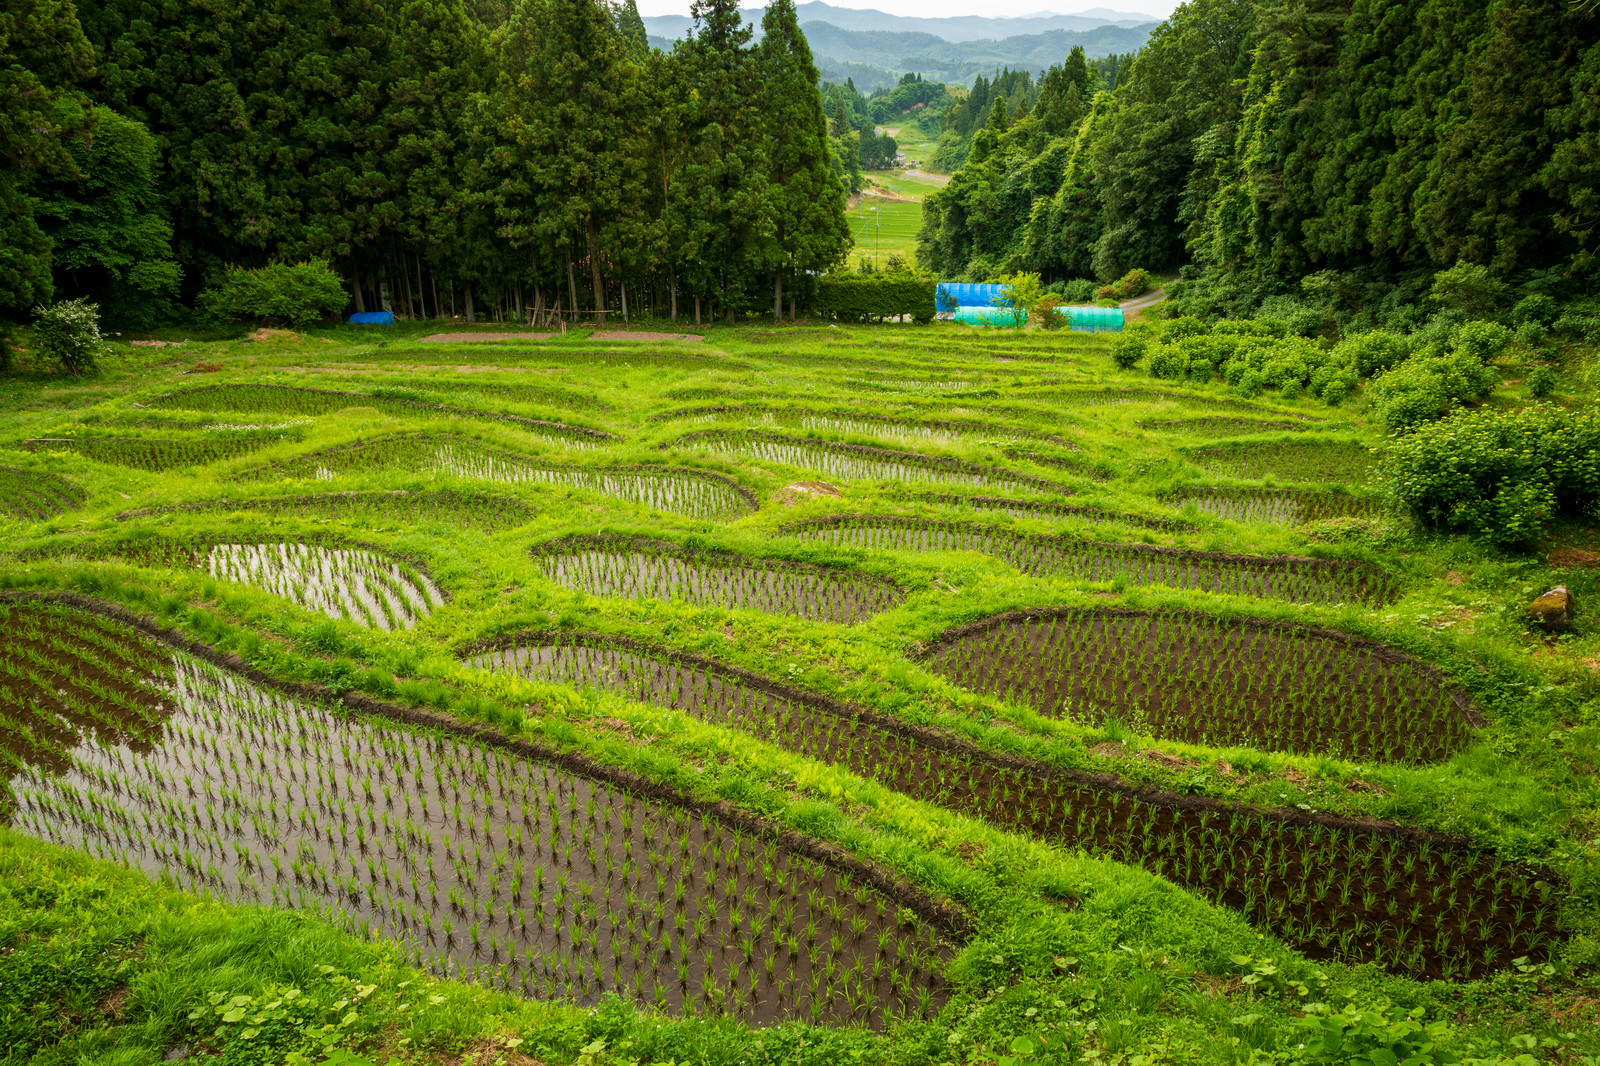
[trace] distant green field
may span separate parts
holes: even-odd
[[[920,202],[889,200],[874,196],[863,196],[847,215],[855,245],[851,255],[851,263],[876,257],[880,265],[891,255],[899,255],[911,261],[914,257],[917,235],[921,227],[922,211]]]

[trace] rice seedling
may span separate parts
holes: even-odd
[[[1153,432],[1203,437],[1228,437],[1271,432],[1301,432],[1311,427],[1302,422],[1220,417],[1145,420],[1137,423],[1140,428]]]
[[[1369,564],[1288,556],[1268,557],[1188,550],[1140,544],[1087,541],[1069,535],[1047,536],[964,522],[889,515],[828,515],[785,526],[784,533],[809,541],[890,552],[972,551],[1000,558],[1024,573],[1040,577],[1064,577],[1086,581],[1121,581],[1135,585],[1162,585],[1208,592],[1311,603],[1353,602],[1383,604],[1398,598],[1398,582]]]
[[[433,523],[455,526],[469,526],[495,532],[528,524],[536,514],[532,507],[514,498],[453,491],[416,491],[392,490],[280,495],[211,500],[126,511],[113,516],[118,521],[175,513],[225,512],[258,512],[267,514],[315,517],[351,524],[384,523],[406,525]]]
[[[1014,499],[1002,497],[928,493],[907,497],[912,499],[949,507],[1004,513],[1014,517],[1047,520],[1075,518],[1099,522],[1108,522],[1145,528],[1164,530],[1188,528],[1190,524],[1176,517],[1147,515],[1090,506]]]
[[[1115,478],[1115,472],[1080,455],[1069,455],[1032,449],[1006,448],[1005,455],[1009,458],[1064,471],[1080,477],[1099,482],[1106,482]]]
[[[1187,452],[1191,461],[1213,473],[1246,480],[1258,480],[1269,477],[1298,482],[1362,483],[1372,468],[1372,452],[1364,445],[1352,442],[1306,440],[1212,445]]]
[[[287,385],[240,383],[197,387],[166,394],[148,402],[148,407],[186,410],[256,412],[282,416],[318,416],[358,406],[373,408],[392,415],[415,416],[437,415],[488,419],[512,424],[542,440],[574,447],[593,447],[617,439],[613,434],[591,428],[528,418],[517,415],[464,409],[391,394],[375,393],[354,393]]]
[[[1047,840],[1146,868],[1242,913],[1313,956],[1372,962],[1413,976],[1461,979],[1488,974],[1522,955],[1543,957],[1556,943],[1557,888],[1547,873],[1398,827],[1349,824],[1287,812],[1267,812],[1214,800],[1127,789],[1030,761],[989,752],[960,737],[826,699],[710,660],[613,636],[530,632],[503,637],[464,649],[468,664],[546,682],[596,688],[698,717],[885,784],[905,794]]]
[[[737,404],[680,409],[652,416],[650,421],[677,421],[697,423],[742,420],[768,427],[903,439],[917,442],[950,443],[965,440],[988,440],[1005,441],[1028,440],[1045,441],[1064,448],[1076,448],[1075,444],[1054,434],[968,419],[923,419],[910,416],[873,414],[852,411],[778,407],[756,404]]]
[[[1256,522],[1294,525],[1334,518],[1351,517],[1367,519],[1381,516],[1386,510],[1380,500],[1338,493],[1321,492],[1283,488],[1261,489],[1215,487],[1187,489],[1168,497],[1168,502],[1179,507],[1190,505],[1201,510],[1235,522]]]
[[[192,566],[218,579],[247,585],[284,598],[305,609],[384,631],[410,628],[444,602],[444,596],[423,567],[377,547],[325,538],[292,541],[263,539],[243,541],[204,537],[186,540],[160,537],[109,546],[108,551],[145,566]],[[93,557],[97,546],[74,541],[67,550]]]
[[[756,820],[688,799],[617,771],[587,770],[573,758],[449,732],[420,733],[380,718],[357,718],[249,680],[181,652],[163,649],[161,668],[140,684],[162,697],[156,722],[137,743],[111,732],[43,742],[54,761],[21,761],[12,780],[12,825],[25,833],[171,878],[176,884],[227,899],[294,907],[400,941],[415,961],[431,969],[546,998],[593,1004],[610,993],[679,1013],[718,1014],[760,1024],[789,1020],[881,1026],[893,1017],[934,1014],[947,997],[943,968],[953,953],[950,916],[874,868],[850,864]],[[88,644],[55,642],[40,655],[33,701],[0,693],[0,713],[31,723],[61,719],[70,711],[55,691],[96,659]],[[79,611],[22,603],[3,618],[7,637],[36,647],[60,632],[87,643],[116,629]],[[136,635],[131,644],[147,653],[153,643]]]
[[[241,475],[243,479],[288,478],[330,479],[379,469],[394,468],[510,483],[539,483],[561,485],[610,496],[659,510],[704,519],[730,518],[756,510],[755,495],[733,481],[718,474],[676,466],[650,465],[584,467],[553,463],[450,435],[415,432],[339,445],[275,463]]]
[[[599,535],[571,537],[535,548],[532,552],[551,580],[563,586],[601,596],[682,601],[695,604],[761,611],[847,625],[899,605],[905,593],[891,582],[852,570],[755,558],[731,552],[683,547],[674,543],[640,538]]]
[[[1286,412],[1260,404],[1209,395],[1142,387],[1104,387],[1084,386],[1064,388],[1058,387],[1028,388],[1009,393],[1007,398],[1049,400],[1068,406],[1111,406],[1173,404],[1204,410],[1228,411],[1286,416]],[[1318,421],[1307,416],[1296,414],[1290,417],[1305,421]]]
[[[81,507],[87,496],[83,489],[68,479],[49,472],[0,466],[0,514],[24,521],[40,521],[66,511]]]
[[[957,459],[890,450],[866,446],[788,437],[769,433],[712,430],[685,435],[672,442],[672,447],[694,447],[817,472],[839,480],[890,480],[908,482],[946,482],[974,487],[1029,490],[1059,495],[1072,494],[1073,489],[1048,480],[1000,468],[982,466]]]
[[[928,666],[964,687],[1028,704],[1046,715],[1062,715],[1097,724],[1113,719],[1157,736],[1216,745],[1246,745],[1282,751],[1418,763],[1446,758],[1463,748],[1482,719],[1469,697],[1432,667],[1385,646],[1326,629],[1245,619],[1223,619],[1197,612],[1073,608],[998,616],[948,633],[928,652]]]
[[[210,433],[206,435],[180,438],[150,438],[117,436],[38,438],[23,442],[21,447],[37,452],[73,452],[98,462],[127,466],[150,471],[162,471],[204,465],[245,455],[260,448],[286,440],[298,439],[298,433],[281,429]]]

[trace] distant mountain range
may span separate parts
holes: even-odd
[[[1006,18],[975,16],[939,18],[904,17],[873,10],[845,9],[816,0],[796,5],[799,18],[824,79],[841,82],[850,76],[862,91],[894,83],[904,73],[916,72],[932,80],[970,84],[978,74],[990,74],[1003,67],[1037,72],[1062,61],[1073,46],[1081,45],[1089,57],[1137,51],[1160,21],[1141,14],[1100,9],[1077,13]],[[692,31],[692,20],[682,14],[644,17],[652,45],[663,48]],[[763,7],[740,9],[744,18],[758,29]]]

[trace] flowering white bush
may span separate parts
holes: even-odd
[[[50,307],[36,307],[33,332],[38,351],[47,359],[58,362],[65,371],[77,375],[93,370],[97,359],[105,345],[99,327],[98,306],[81,297],[71,300],[61,301]]]

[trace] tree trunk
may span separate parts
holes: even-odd
[[[600,265],[597,225],[593,215],[589,215],[587,226],[587,231],[593,293],[598,324],[603,326],[606,321],[603,286]]]
[[[698,327],[701,323],[701,299],[698,293],[695,296],[695,325]]]
[[[569,284],[569,294],[571,311],[576,313],[578,307],[578,303],[576,289],[574,264],[569,255],[567,261]]]
[[[781,322],[783,315],[783,280],[781,271],[775,274],[774,287],[774,316],[775,322]]]
[[[621,297],[621,312],[624,323],[629,321],[626,283],[624,279],[623,281],[619,282],[619,286]]]
[[[419,256],[415,261],[417,280],[417,294],[418,298],[417,317],[425,320],[427,317],[426,292],[424,285],[421,260]]]
[[[359,273],[352,275],[351,288],[356,313],[365,313],[366,309]]]
[[[542,290],[542,284],[535,282],[535,291],[534,322],[536,326],[542,322],[544,315],[544,298]]]
[[[433,306],[435,317],[442,317],[443,310],[443,306],[440,300],[436,273],[430,272],[430,279],[432,283],[433,295]]]
[[[678,317],[677,300],[677,291],[675,275],[675,271],[669,273],[669,291],[670,315],[672,322],[676,323]]]
[[[471,323],[476,321],[474,309],[471,283],[467,282],[464,287],[464,307],[466,322]]]

